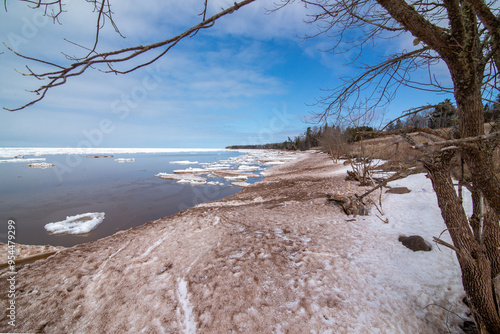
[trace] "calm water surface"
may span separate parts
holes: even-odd
[[[239,152],[219,151],[221,152],[137,154],[114,154],[114,158],[88,158],[84,155],[51,155],[43,156],[47,163],[54,163],[56,167],[44,169],[28,167],[28,163],[0,163],[0,217],[3,228],[0,232],[0,242],[7,242],[7,223],[10,218],[16,221],[16,242],[23,244],[46,244],[68,246],[96,240],[111,235],[118,231],[141,225],[149,221],[173,214],[202,202],[216,200],[237,193],[240,189],[219,178],[209,180],[224,182],[224,186],[192,186],[188,184],[178,184],[174,181],[164,180],[154,176],[160,172],[170,173],[175,169],[184,169],[191,165],[170,164],[171,161],[185,160],[203,162],[214,162],[241,155]],[[49,235],[44,228],[44,224],[64,220],[66,217],[89,212],[105,212],[105,220],[89,234],[84,236],[68,235]],[[135,158],[134,162],[117,163],[116,158]],[[248,179],[254,183],[262,178]],[[69,168],[68,164],[76,167]]]

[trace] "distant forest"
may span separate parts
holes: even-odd
[[[306,131],[301,135],[297,136],[293,139],[289,137],[286,141],[279,143],[271,143],[259,145],[234,145],[226,147],[228,149],[270,149],[293,150],[300,150],[302,151],[318,147],[323,146],[324,142],[332,138],[332,136],[341,137],[343,141],[350,143],[361,140],[360,132],[367,131],[374,131],[373,127],[366,126],[351,128],[353,127],[347,127],[346,129],[342,129],[338,126],[331,126],[327,125],[320,127],[308,127]],[[363,136],[364,138],[368,136]]]
[[[258,145],[234,145],[226,147],[228,149],[266,149],[299,150],[304,151],[312,148],[323,147],[338,145],[342,143],[351,143],[371,138],[371,135],[362,133],[379,130],[369,126],[347,127],[346,128],[335,125],[330,126],[326,124],[323,126],[308,127],[304,133],[293,138],[288,137],[286,141],[279,143],[270,143]],[[430,110],[419,113],[391,122],[383,130],[390,131],[398,130],[410,127],[421,127],[434,129],[441,128],[447,128],[455,126],[457,121],[456,108],[448,98],[445,101],[440,103]],[[486,103],[484,107],[485,122],[500,122],[500,94],[496,102]]]

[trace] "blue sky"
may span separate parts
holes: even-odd
[[[218,148],[233,144],[259,144],[282,141],[303,133],[307,127],[316,125],[305,122],[321,109],[310,105],[325,93],[320,89],[333,88],[340,83],[339,77],[356,74],[354,69],[345,65],[349,55],[333,55],[320,52],[332,42],[324,37],[304,41],[298,37],[315,31],[316,27],[303,23],[308,10],[297,3],[268,15],[265,10],[273,8],[273,1],[260,0],[217,22],[215,26],[179,43],[168,55],[149,67],[127,75],[113,75],[92,71],[50,91],[44,100],[22,111],[0,111],[0,147],[75,147],[82,146],[105,147],[171,147]],[[68,63],[63,54],[82,55],[82,50],[66,42],[64,38],[86,46],[92,46],[95,21],[91,6],[84,2],[71,0],[57,25],[42,16],[42,12],[29,9],[21,2],[8,2],[8,12],[0,11],[0,40],[26,55],[35,56],[59,63]],[[116,22],[125,38],[119,37],[108,23],[103,31],[98,50],[104,51],[164,40],[181,32],[197,21],[203,5],[201,0],[177,1],[148,0],[140,3],[125,0],[112,2]],[[0,103],[2,107],[18,107],[35,97],[24,90],[38,88],[36,79],[21,76],[13,69],[24,70],[27,64],[34,69],[42,69],[40,65],[29,63],[7,51],[3,45],[0,56]],[[444,100],[447,96],[402,89],[390,106],[381,111],[386,119],[397,116],[405,109]],[[364,59],[372,61],[389,52],[412,47],[413,38],[408,35],[394,40],[384,41],[364,53]],[[234,1],[209,1],[211,15],[222,7],[228,8]],[[437,73],[447,82],[446,71],[438,68]]]

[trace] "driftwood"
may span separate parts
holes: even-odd
[[[368,195],[374,191],[384,186],[389,182],[397,179],[403,177],[407,175],[405,175],[403,176],[403,172],[397,172],[390,177],[386,179],[381,182],[375,187],[366,192],[360,196],[356,196],[361,200]]]
[[[36,261],[38,260],[47,258],[57,253],[57,251],[51,251],[53,252],[49,252],[23,258],[19,259],[16,259],[15,264],[15,266],[17,266]],[[11,265],[8,263],[4,263],[0,264],[0,270],[8,267]]]
[[[356,197],[350,196],[346,196],[338,194],[327,194],[327,198],[329,202],[333,202],[342,208],[346,215],[367,215],[368,211],[364,204],[361,200]]]
[[[359,172],[349,171],[347,171],[347,175],[345,179],[347,181],[355,181],[360,182],[360,185],[363,186],[367,186],[371,184],[368,180],[367,178],[363,182],[363,178],[359,175]]]
[[[397,179],[406,176],[404,172],[398,172],[393,175],[387,179],[384,180],[374,187],[368,191],[361,195],[348,196],[337,194],[327,194],[328,201],[334,203],[342,208],[346,215],[368,215],[368,210],[365,205],[363,201],[364,198],[376,190],[385,186],[389,182]],[[355,173],[348,171],[348,177],[354,176]]]
[[[347,171],[347,175],[345,179],[347,181],[360,181],[358,176],[355,172],[351,171]]]

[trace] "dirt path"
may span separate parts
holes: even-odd
[[[395,287],[385,284],[383,267],[363,260],[365,252],[391,251],[379,246],[388,242],[384,235],[371,236],[361,216],[351,222],[335,207],[325,204],[325,193],[332,192],[348,193],[344,166],[334,166],[328,156],[312,153],[303,155],[296,160],[268,171],[265,180],[221,201],[205,203],[170,217],[164,218],[92,243],[80,245],[64,250],[49,258],[26,266],[17,273],[16,328],[10,327],[3,311],[0,320],[0,330],[6,332],[87,333],[320,333],[436,333],[436,326],[442,326],[425,313],[415,315],[413,301],[387,295]],[[0,280],[0,291],[8,291],[5,274]],[[9,302],[3,294],[0,308],[6,309]],[[411,321],[406,321],[405,317],[416,317]]]

